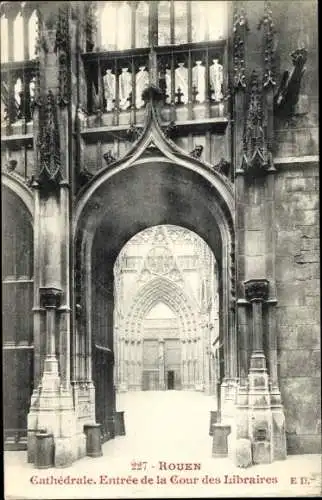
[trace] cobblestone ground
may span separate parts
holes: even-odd
[[[216,497],[317,496],[321,493],[321,455],[301,455],[289,457],[284,461],[254,466],[247,469],[238,469],[227,459],[212,459],[212,441],[209,435],[209,411],[215,409],[214,399],[201,393],[186,391],[169,391],[161,392],[147,391],[122,394],[117,397],[117,409],[125,411],[126,436],[120,436],[103,445],[103,456],[98,458],[86,457],[74,463],[70,468],[39,470],[26,462],[26,452],[5,452],[5,499],[33,499],[142,498],[189,498]],[[174,470],[178,462],[197,464],[197,470]],[[140,469],[134,462],[146,462]],[[69,484],[73,481],[77,480],[79,484]],[[50,484],[39,484],[44,480]]]

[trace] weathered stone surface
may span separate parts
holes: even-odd
[[[231,427],[227,425],[217,424],[213,424],[213,438],[212,457],[226,457],[228,454],[228,443],[227,439],[231,431]]]
[[[60,468],[69,467],[77,457],[76,455],[77,451],[72,445],[74,441],[70,438],[55,438],[55,450],[54,461],[55,467]]]
[[[271,452],[271,443],[268,441],[260,441],[256,442],[256,441],[252,443],[252,459],[254,464],[260,464],[271,463],[272,459]]]
[[[228,441],[229,457],[237,467],[246,468],[252,465],[252,455],[251,442],[249,439],[243,438],[235,439],[232,435],[228,436]]]

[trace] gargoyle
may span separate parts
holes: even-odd
[[[81,170],[78,175],[78,182],[80,187],[82,187],[93,178],[94,175],[85,168]]]
[[[307,50],[303,48],[294,51],[291,55],[294,67],[290,76],[288,71],[284,72],[277,94],[274,99],[275,114],[280,117],[284,118],[288,118],[294,115],[296,105],[298,101],[300,90],[302,77],[305,71],[305,65],[307,58]]]
[[[194,158],[199,159],[201,157],[203,150],[203,146],[201,145],[196,145],[194,149],[190,152],[190,156],[192,156]]]
[[[104,160],[106,161],[107,165],[109,165],[115,161],[116,161],[116,159],[112,154],[111,150],[108,150],[103,156]]]
[[[230,167],[230,163],[223,158],[221,158],[219,162],[213,166],[214,170],[215,170],[227,177],[229,177]]]

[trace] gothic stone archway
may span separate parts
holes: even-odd
[[[213,252],[219,266],[220,316],[220,328],[224,349],[224,384],[237,377],[236,336],[232,305],[233,289],[233,192],[229,181],[200,160],[190,157],[164,136],[158,122],[156,113],[152,105],[148,103],[146,125],[142,135],[124,159],[98,173],[80,195],[75,211],[74,228],[77,273],[75,301],[79,312],[74,333],[73,376],[76,388],[85,381],[89,391],[93,394],[92,380],[94,380],[96,396],[96,418],[107,430],[109,417],[114,408],[113,373],[113,266],[120,251],[127,241],[138,232],[150,226],[170,224],[190,229],[205,240]],[[87,410],[79,412],[85,420],[95,413],[86,405]],[[89,400],[94,401],[92,395]]]

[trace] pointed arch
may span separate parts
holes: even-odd
[[[2,185],[7,188],[14,192],[15,195],[22,201],[26,208],[31,218],[31,222],[33,225],[34,209],[34,201],[33,194],[31,190],[22,179],[18,175],[13,173],[11,174],[3,172],[2,175]]]
[[[140,336],[142,323],[149,311],[158,303],[162,302],[170,308],[177,316],[180,322],[182,328],[183,336],[187,337],[197,332],[198,322],[198,306],[186,295],[181,287],[166,277],[156,277],[141,287],[133,299],[125,316],[124,323],[124,331],[134,336]]]

